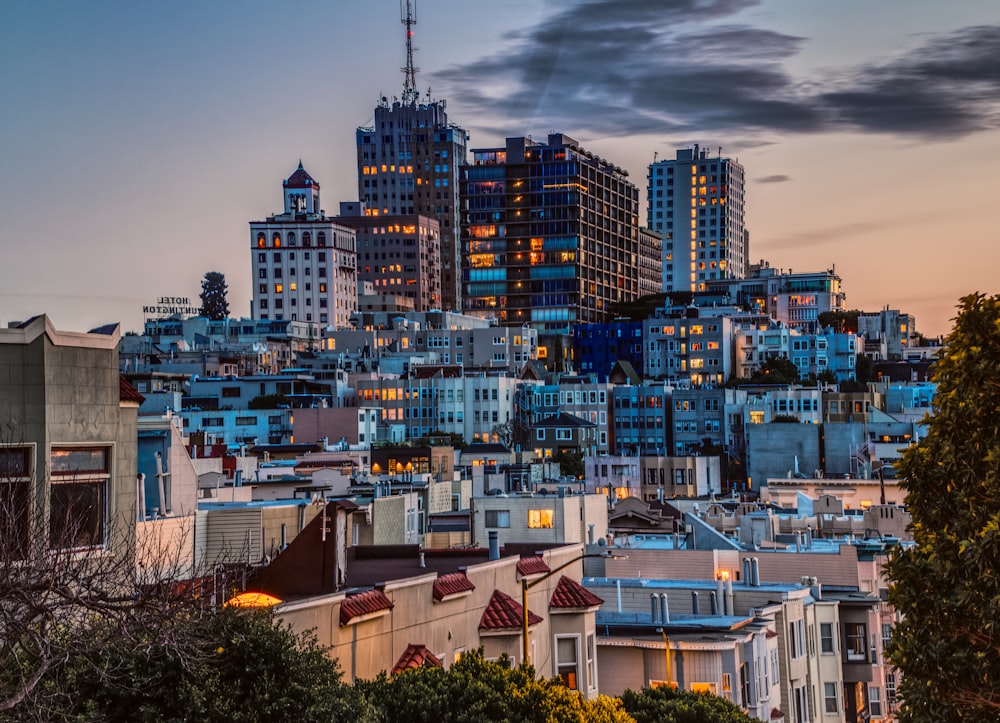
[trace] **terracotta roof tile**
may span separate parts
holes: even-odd
[[[391,672],[392,675],[396,675],[407,669],[425,667],[434,667],[443,668],[443,663],[423,645],[410,643],[407,647],[396,663]]]
[[[510,596],[498,590],[494,590],[493,594],[481,618],[479,626],[479,631],[521,630],[523,625],[523,608]],[[529,626],[542,622],[543,618],[528,610]]]
[[[550,568],[539,555],[538,556],[522,557],[517,564],[517,573],[523,577],[550,572]]]
[[[124,378],[126,377],[120,375],[119,379],[120,401],[127,402],[134,402],[141,404],[145,401],[145,397],[139,392]]]
[[[284,187],[295,188],[302,188],[310,186],[319,186],[315,181],[304,169],[301,160],[297,169],[284,183]]]
[[[390,610],[394,607],[394,603],[380,590],[375,589],[348,597],[342,602],[340,610],[340,625],[344,626],[348,624],[355,618],[383,611]]]
[[[577,609],[603,605],[604,600],[586,589],[579,583],[565,576],[561,576],[550,600],[549,607],[557,609]]]
[[[433,596],[434,600],[440,602],[446,599],[464,594],[474,590],[475,586],[464,573],[452,573],[450,574],[440,575],[435,581],[433,585]]]

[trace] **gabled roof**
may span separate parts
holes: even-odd
[[[347,598],[342,602],[340,612],[340,625],[345,626],[358,618],[390,610],[394,607],[394,603],[386,597],[381,590],[374,589]]]
[[[613,383],[621,383],[626,382],[632,386],[638,386],[642,384],[642,379],[630,362],[622,360],[618,360],[609,372],[608,379]]]
[[[474,590],[475,586],[464,573],[452,573],[448,574],[440,575],[435,581],[433,585],[433,597],[435,601],[439,602],[466,594]]]
[[[305,171],[301,159],[295,172],[284,181],[284,187],[296,188],[317,187],[319,184]]]
[[[510,596],[498,590],[494,590],[493,594],[481,618],[479,626],[479,631],[521,631],[523,624],[523,608]],[[542,622],[543,618],[533,613],[529,609],[528,614],[529,626]]]
[[[145,401],[145,397],[139,392],[126,380],[124,376],[120,376],[119,380],[120,402],[132,402],[141,404]]]
[[[562,412],[557,415],[553,414],[534,424],[534,428],[573,428],[596,427],[596,424],[571,414]]]
[[[407,669],[425,667],[443,667],[442,661],[438,658],[422,644],[414,644],[410,643],[402,654],[391,671],[391,675],[396,675]]]
[[[602,605],[605,601],[586,589],[579,583],[565,576],[561,576],[559,581],[551,597],[549,605],[550,609],[568,610],[589,608]]]
[[[550,568],[540,556],[521,557],[517,564],[517,571],[518,575],[525,577],[538,574],[542,574],[550,572]]]

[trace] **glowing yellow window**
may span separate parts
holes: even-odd
[[[528,511],[528,528],[534,529],[547,528],[553,528],[554,511],[551,509],[533,509]]]
[[[283,285],[279,283],[280,284],[275,284],[275,293],[281,293],[283,290]]]
[[[321,283],[320,286],[320,291],[321,293],[325,293],[327,289],[327,285],[325,283]]]
[[[291,282],[290,285],[290,291],[296,291],[297,287],[296,283],[295,282]]]

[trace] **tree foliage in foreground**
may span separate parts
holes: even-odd
[[[733,703],[715,695],[690,692],[667,686],[662,686],[655,688],[645,688],[638,692],[626,690],[622,697],[625,711],[638,723],[755,723],[756,719],[749,716]]]
[[[469,652],[447,670],[435,667],[412,669],[390,678],[384,674],[371,681],[359,682],[355,686],[373,710],[373,720],[379,723],[479,723],[483,721],[520,721],[524,723],[629,723],[632,719],[622,711],[620,701],[602,696],[589,702],[557,680],[536,679],[531,666],[510,667],[502,662],[485,661],[481,652]]]
[[[269,612],[227,609],[181,620],[167,637],[162,629],[150,631],[145,639],[120,636],[106,626],[97,623],[88,630],[92,644],[89,650],[79,651],[48,674],[29,701],[13,710],[11,720],[129,721],[138,720],[179,721],[295,721],[299,723],[360,719],[360,698],[342,681],[336,664],[311,635],[299,635],[275,622]]]
[[[963,298],[947,346],[935,367],[935,415],[929,420],[928,435],[906,453],[899,468],[905,483],[915,545],[890,561],[890,600],[904,618],[895,629],[888,654],[904,675],[898,691],[903,700],[901,721],[991,721],[1000,718],[1000,412],[1000,296],[988,297],[978,294]]]

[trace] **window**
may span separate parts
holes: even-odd
[[[108,496],[108,483],[110,476],[110,449],[105,447],[54,447],[51,453],[50,472],[51,476],[50,505],[50,546],[54,549],[72,549],[102,546],[105,542]]]
[[[577,644],[578,638],[574,636],[561,637],[557,636],[556,641],[557,674],[565,685],[572,690],[578,690],[578,657]]]
[[[485,523],[487,528],[510,528],[510,514],[509,510],[486,510],[485,515]]]
[[[872,718],[879,718],[883,716],[881,700],[881,691],[879,687],[870,686],[868,690],[869,696],[869,712]]]
[[[886,701],[891,705],[896,702],[896,678],[895,673],[887,672],[885,678]]]
[[[596,648],[595,633],[589,633],[587,636],[587,660],[588,682],[589,689],[593,690],[597,688]]]
[[[253,426],[257,424],[257,416],[238,416],[235,421],[236,425],[241,426]]]
[[[826,713],[837,713],[839,709],[838,705],[837,684],[828,682],[824,684],[824,709]]]
[[[820,640],[821,644],[820,648],[822,653],[827,654],[831,654],[835,652],[833,634],[833,623],[820,623]]]
[[[866,650],[867,640],[866,625],[863,623],[845,623],[845,633],[846,655],[848,661],[863,661],[867,660]]]
[[[554,511],[551,509],[533,509],[528,511],[527,527],[532,529],[549,528],[553,528]]]
[[[27,447],[1,447],[0,452],[0,538],[5,546],[12,554],[13,559],[23,559],[27,556],[30,533],[31,505],[31,449]]]

